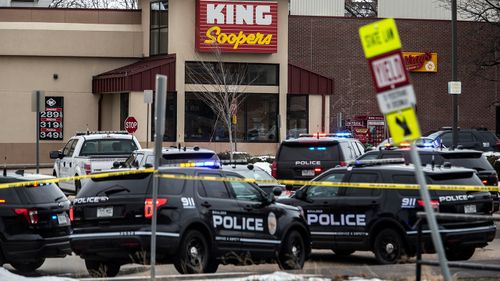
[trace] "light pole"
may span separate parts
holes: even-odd
[[[457,81],[457,21],[457,0],[451,0],[452,20],[452,77],[451,81]],[[453,119],[452,126],[452,149],[456,148],[458,144],[458,94],[452,94]]]

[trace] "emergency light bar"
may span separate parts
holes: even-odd
[[[76,134],[76,136],[84,135],[99,134],[128,134],[128,132],[126,131],[77,131]]]
[[[391,159],[387,159],[367,160],[359,160],[349,161],[348,164],[349,167],[362,167],[379,165],[398,164],[408,164],[408,162],[403,158],[393,158]]]

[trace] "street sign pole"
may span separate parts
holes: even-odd
[[[162,145],[165,127],[166,96],[167,82],[167,76],[157,74],[156,77],[155,123],[155,132],[154,155],[154,166],[155,172],[153,177],[152,198],[152,207],[153,209],[151,231],[151,251],[150,249],[151,257],[151,280],[155,280],[156,246],[157,213],[157,202],[159,181],[158,170],[162,153]]]
[[[441,237],[438,231],[437,221],[435,217],[433,207],[431,206],[431,202],[424,174],[423,172],[419,155],[417,151],[417,148],[414,142],[412,142],[410,152],[413,163],[415,167],[415,174],[417,182],[420,186],[420,195],[424,202],[424,209],[426,214],[427,222],[430,228],[431,232],[431,236],[433,241],[434,247],[438,255],[440,265],[444,280],[447,281],[451,281],[451,275],[449,270],[448,263],[443,246]]]
[[[39,174],[39,144],[40,126],[40,122],[39,118],[40,114],[40,91],[36,91],[36,173]]]
[[[456,0],[452,0],[451,6],[452,14],[452,63],[452,81],[457,81],[457,4]],[[456,148],[458,144],[458,95],[454,94],[452,97],[453,116],[452,129],[452,149]]]

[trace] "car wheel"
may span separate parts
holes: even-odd
[[[468,260],[474,255],[475,251],[475,247],[456,247],[458,248],[448,249],[446,251],[446,256],[449,261],[455,261]]]
[[[377,260],[381,264],[391,264],[398,263],[401,259],[405,252],[402,238],[399,233],[392,229],[386,229],[378,233],[374,241],[373,250]]]
[[[75,180],[74,184],[75,188],[75,195],[77,195],[81,188],[81,181],[79,180]],[[74,175],[77,176],[79,175]]]
[[[286,237],[282,242],[282,246],[278,255],[278,263],[281,269],[289,270],[290,269],[302,269],[305,261],[306,255],[306,250],[305,246],[304,239],[298,231],[292,230]]]
[[[20,272],[24,273],[28,273],[33,272],[37,269],[42,266],[42,265],[45,261],[45,258],[42,258],[37,260],[29,262],[12,262],[10,263],[14,268]]]
[[[178,259],[173,263],[177,271],[182,274],[212,273],[216,271],[218,266],[217,262],[210,258],[210,252],[208,243],[206,239],[199,231],[191,230],[186,234],[181,243],[178,254]]]
[[[354,253],[356,251],[354,250],[346,250],[332,249],[332,250],[335,254],[335,255],[339,256],[344,257],[348,256]]]

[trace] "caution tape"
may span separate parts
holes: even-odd
[[[339,182],[317,181],[285,180],[258,180],[250,178],[223,177],[205,176],[191,176],[175,174],[161,173],[157,177],[168,179],[193,180],[232,182],[242,182],[262,184],[276,184],[304,186],[302,185],[335,187],[360,188],[377,189],[391,189],[414,190],[419,190],[420,186],[416,184],[371,183],[353,183]],[[109,172],[77,176],[29,181],[6,183],[0,184],[0,189],[17,187],[36,186],[47,183],[55,183],[69,181],[76,181],[84,179],[99,179],[111,177],[122,176],[137,174],[156,173],[157,171],[152,168],[147,169],[131,170],[123,171]],[[434,185],[430,184],[427,189],[432,190],[459,191],[481,191],[500,192],[500,187],[486,186],[452,185]]]

